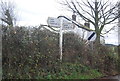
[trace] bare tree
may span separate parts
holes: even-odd
[[[0,20],[9,26],[13,26],[15,24],[16,20],[15,8],[15,4],[14,6],[13,2],[9,2],[9,1],[6,2],[1,0],[0,5],[0,14],[1,12],[0,17],[1,15]]]
[[[89,22],[94,26],[97,37],[96,40],[97,43],[100,43],[100,35],[102,34],[102,30],[106,27],[106,25],[111,23],[115,21],[118,17],[119,16],[117,11],[118,9],[118,5],[116,4],[112,5],[114,4],[111,5],[110,0],[109,0],[105,2],[105,0],[93,0],[95,1],[91,0],[83,0],[85,1],[80,0],[80,2],[76,1],[78,0],[74,0],[68,1],[70,0],[66,0],[62,2],[61,3],[61,4],[67,7],[70,11],[74,12],[80,17],[84,20]]]

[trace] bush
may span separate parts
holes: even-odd
[[[60,57],[59,50],[59,34],[55,33],[49,31],[44,29],[42,30],[38,28],[29,28],[29,29],[25,27],[15,27],[10,28],[6,27],[3,27],[2,42],[3,46],[2,47],[2,59],[3,75],[3,79],[8,78],[6,79],[18,78],[22,79],[27,78],[53,78],[58,78],[56,77],[63,78],[69,78],[73,76],[72,72],[79,73],[83,73],[89,71],[87,70],[91,70],[84,66],[89,66],[89,68],[97,69],[99,71],[105,73],[109,73],[113,70],[115,71],[117,61],[116,60],[116,55],[112,54],[115,52],[110,48],[102,45],[99,46],[93,45],[93,49],[92,50],[91,45],[86,45],[84,40],[80,40],[82,39],[77,35],[72,33],[64,33],[63,48],[63,59],[62,63],[60,62],[59,57]],[[99,48],[99,50],[96,50],[96,48]],[[94,71],[92,71],[93,73],[94,76]]]

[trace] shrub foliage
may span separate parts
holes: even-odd
[[[89,72],[87,71],[91,69],[85,69],[89,67],[90,68],[96,69],[96,70],[105,74],[113,74],[117,72],[116,70],[117,64],[117,58],[118,60],[117,54],[113,49],[113,47],[108,47],[101,45],[97,46],[93,44],[92,48],[91,45],[92,44],[86,45],[85,43],[78,35],[71,33],[64,33],[63,40],[63,59],[62,63],[59,59],[60,55],[59,54],[59,35],[58,33],[54,33],[45,29],[36,28],[18,27],[10,27],[12,28],[7,27],[3,27],[2,30],[2,59],[3,75],[3,79],[7,78],[9,79],[14,78],[18,78],[22,79],[26,78],[30,79],[31,78],[43,78],[54,79],[58,77],[58,79],[61,78],[71,78],[69,77],[73,75],[72,73],[77,72],[78,74],[84,72]],[[66,77],[63,77],[63,75],[66,75]],[[96,48],[100,48],[98,49],[96,51]]]

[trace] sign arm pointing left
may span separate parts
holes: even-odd
[[[40,25],[41,26],[45,28],[48,27],[49,28],[53,31],[57,33],[60,31],[58,30],[56,30],[52,27],[48,25]],[[43,26],[47,26],[45,27]]]

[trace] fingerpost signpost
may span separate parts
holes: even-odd
[[[58,18],[50,17],[49,16],[47,20],[48,26],[60,28],[59,36],[59,40],[60,54],[60,60],[62,61],[63,54],[62,53],[62,49],[63,35],[63,30],[72,30],[76,27],[73,26],[78,26],[80,28],[87,30],[89,32],[93,32],[89,35],[91,36],[88,36],[87,40],[91,40],[94,36],[95,38],[95,32],[91,29],[90,29],[87,27],[81,24],[80,24],[73,20],[64,16],[58,16]]]

